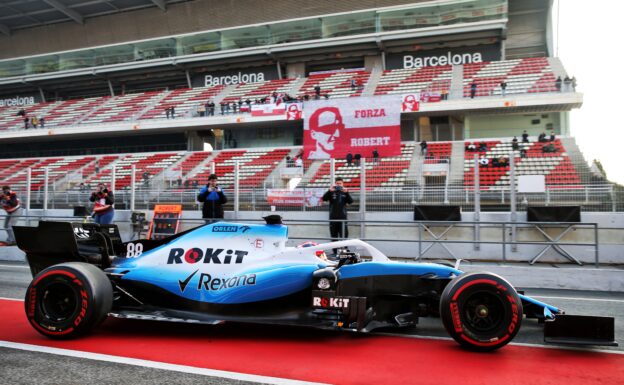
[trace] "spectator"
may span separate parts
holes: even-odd
[[[225,105],[227,105],[223,102],[221,102],[220,105],[220,114],[223,115],[224,115],[225,111]]]
[[[520,157],[522,158],[526,158],[527,156],[527,150],[524,148],[523,147],[520,151]]]
[[[182,181],[183,183],[181,176],[179,176],[176,181],[177,186],[180,187],[182,186]]]
[[[563,91],[567,92],[571,92],[572,88],[572,82],[571,78],[566,75],[566,76],[563,81],[563,86],[564,84]]]
[[[30,122],[28,117],[26,115],[23,119],[24,124],[24,128],[27,129],[29,128],[29,122]]]
[[[302,158],[304,154],[304,150],[302,147],[298,152],[296,156],[298,158]]]
[[[175,107],[173,106],[171,107],[170,108],[171,119],[175,119]]]
[[[500,84],[501,92],[501,93],[504,98],[506,96],[506,92],[507,84],[504,79]]]
[[[78,187],[78,189],[81,193],[82,192],[86,191],[86,187],[84,183],[85,182],[81,182]]]
[[[514,136],[512,140],[512,150],[514,150],[514,151],[519,149],[518,140],[516,136]]]
[[[480,159],[479,160],[479,164],[484,167],[487,167],[489,163],[489,159],[484,156],[486,155],[481,155]]]
[[[477,86],[477,84],[475,80],[474,79],[470,86],[470,97],[473,98],[476,96]]]
[[[555,140],[555,136],[554,132],[551,132],[549,139],[550,142],[554,142]]]
[[[428,146],[427,142],[424,140],[420,143],[421,151],[421,155],[426,156],[427,152]]]
[[[24,117],[26,116],[26,112],[25,109],[20,109],[17,114],[17,116],[21,116]]]
[[[576,92],[577,81],[575,77],[573,76],[571,80],[572,91],[575,92]]]
[[[545,153],[553,153],[557,152],[557,151],[553,143],[549,143],[549,144],[543,146],[542,148],[542,152]]]
[[[557,92],[560,92],[561,90],[562,84],[562,80],[560,76],[555,80],[555,85]]]
[[[192,181],[192,186],[195,190],[198,186],[198,182],[196,179]]]
[[[45,117],[42,116],[39,120],[40,128],[45,128]]]
[[[321,92],[321,88],[319,84],[317,84],[314,88],[316,99],[319,99],[320,97]]]
[[[96,160],[94,168],[95,169],[95,173],[97,174],[101,171],[100,170],[99,160]]]
[[[241,99],[239,99],[238,104],[238,110],[240,113],[241,109],[241,108],[243,104],[243,100]]]
[[[37,117],[35,116],[34,115],[31,119],[31,124],[33,128],[37,128],[39,123],[39,121]]]
[[[471,152],[475,152],[476,150],[476,145],[473,143],[469,143],[467,147],[466,146],[467,151]]]
[[[441,92],[441,100],[448,100],[448,89],[443,89]]]
[[[354,156],[354,162],[355,166],[360,166],[361,154],[357,153]]]
[[[200,103],[198,106],[197,110],[200,117],[202,117],[206,116],[206,106],[204,104]]]
[[[379,159],[379,154],[376,148],[375,148],[372,153],[373,163],[376,164],[378,163]]]
[[[538,142],[542,143],[547,141],[546,136],[546,135],[544,132],[542,133],[538,136]]]
[[[481,152],[485,152],[489,149],[488,148],[486,143],[482,141],[482,142],[479,143],[479,146],[478,151]]]
[[[146,186],[148,186],[149,182],[149,179],[150,175],[148,171],[144,171],[142,175],[143,180],[143,184]]]
[[[287,156],[286,159],[286,167],[294,167],[294,163],[291,157],[289,156]]]
[[[325,95],[324,93],[324,97],[326,100],[329,99],[329,95],[327,92]]]
[[[170,119],[171,113],[171,111],[169,107],[167,107],[166,109],[165,107],[166,118],[169,119]]]
[[[348,222],[336,221],[333,220],[347,220],[347,211],[346,206],[352,204],[353,200],[348,191],[344,186],[344,182],[342,178],[338,177],[335,181],[335,185],[333,186],[323,195],[322,200],[329,203],[330,234],[333,241],[335,241],[341,238],[348,238]],[[337,249],[333,251],[336,253]]]
[[[187,178],[184,182],[184,187],[185,189],[189,189],[190,185],[190,182]]]
[[[100,224],[110,224],[113,222],[114,214],[114,199],[112,191],[109,191],[104,183],[99,183],[96,191],[92,192],[89,200],[94,203],[93,214],[94,222]]]
[[[529,143],[529,136],[526,130],[524,130],[522,136],[522,142],[525,143]]]
[[[299,168],[302,168],[303,166],[303,161],[301,157],[297,157],[295,161],[295,166]]]
[[[352,153],[350,151],[346,156],[346,158],[347,166],[351,166],[352,165],[353,157]]]
[[[4,225],[4,229],[6,230],[7,234],[6,244],[10,245],[15,243],[15,240],[13,232],[12,227],[16,224],[19,217],[22,213],[20,202],[15,192],[11,191],[10,186],[6,185],[2,187],[2,191],[0,194],[0,204],[5,211],[6,215]]]
[[[350,81],[351,89],[352,91],[355,90],[357,85],[356,82],[355,78],[352,78]]]
[[[227,198],[222,190],[218,185],[218,179],[216,174],[211,174],[208,179],[208,184],[204,187],[201,190],[197,197],[198,202],[203,202],[202,213],[202,217],[208,224],[224,218],[224,214],[223,205],[227,203]]]
[[[213,100],[211,99],[208,104],[208,115],[210,116],[214,116],[215,112],[215,104]]]

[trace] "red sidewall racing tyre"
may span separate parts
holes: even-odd
[[[485,351],[495,350],[509,343],[519,331],[521,325],[523,313],[521,300],[513,287],[503,277],[490,273],[469,273],[461,275],[449,283],[443,292],[440,303],[440,313],[445,329],[459,344],[472,350]]]
[[[66,339],[75,337],[85,334],[105,319],[112,306],[112,286],[106,274],[96,267],[85,263],[74,262],[55,265],[42,271],[34,277],[26,292],[25,307],[27,317],[32,326],[39,332],[48,337],[58,339]]]

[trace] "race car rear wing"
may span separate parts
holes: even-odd
[[[123,248],[117,225],[100,225],[93,223],[80,223],[49,221],[40,221],[37,227],[17,226],[13,227],[17,245],[26,255],[33,277],[42,270],[48,267],[59,263],[76,261],[90,263],[105,268],[109,266],[111,258]]]

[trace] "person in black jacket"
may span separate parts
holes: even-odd
[[[348,191],[344,186],[344,182],[342,178],[338,177],[335,181],[335,185],[333,186],[323,195],[322,200],[329,203],[330,232],[332,240],[338,240],[338,238],[348,238],[348,222],[334,221],[331,220],[347,220],[347,213],[346,206],[352,204],[353,200]]]
[[[202,213],[202,218],[208,223],[212,223],[224,218],[223,204],[227,203],[227,198],[222,189],[217,185],[218,179],[216,174],[211,174],[208,179],[208,184],[200,190],[197,199],[199,202],[203,202]]]
[[[115,211],[113,206],[114,202],[114,196],[112,191],[109,191],[104,183],[99,183],[96,190],[91,195],[89,200],[94,203],[93,214],[94,222],[100,224],[111,224],[113,221]]]

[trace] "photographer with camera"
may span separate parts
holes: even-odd
[[[113,222],[114,212],[114,199],[113,192],[108,190],[104,183],[99,183],[97,186],[96,191],[92,192],[89,201],[94,202],[93,215],[95,223],[102,224],[110,224]]]
[[[0,194],[0,204],[5,211],[6,211],[6,215],[4,225],[8,235],[6,243],[10,245],[15,243],[12,227],[17,222],[17,218],[21,215],[21,209],[20,202],[15,192],[11,191],[10,186],[6,185],[2,187],[2,191]]]
[[[339,177],[335,179],[335,185],[333,186],[323,195],[322,200],[329,203],[330,234],[333,241],[335,241],[339,238],[348,238],[348,222],[334,221],[333,220],[347,220],[347,214],[346,205],[352,204],[353,200],[348,191],[344,186],[344,182],[342,178]]]
[[[208,184],[200,190],[197,199],[199,202],[203,202],[202,213],[202,218],[208,223],[212,223],[224,218],[224,214],[223,205],[227,203],[227,198],[222,189],[217,185],[218,179],[216,174],[211,174],[208,179]]]

